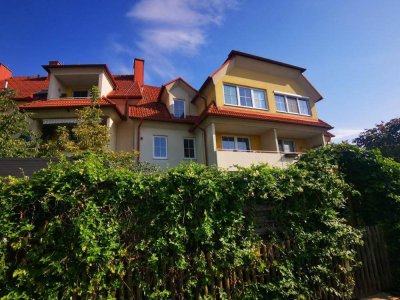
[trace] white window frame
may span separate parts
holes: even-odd
[[[282,113],[292,114],[306,116],[312,116],[310,101],[309,97],[307,97],[299,95],[287,93],[284,92],[274,91],[274,100],[276,105],[275,95],[276,96],[280,96],[284,97],[286,109],[286,111],[284,111],[276,109],[277,112]],[[299,113],[293,112],[289,112],[288,109],[288,102],[287,97],[297,98],[296,99],[297,106]],[[310,114],[302,114],[300,109],[299,100],[307,101],[308,108],[310,112]]]
[[[191,137],[184,137],[183,140],[184,159],[189,160],[195,160],[197,158],[196,151],[196,143],[195,138]],[[185,140],[192,140],[193,142],[193,147],[194,157],[185,157]]]
[[[222,150],[227,151],[234,151],[245,152],[252,151],[251,140],[249,136],[241,136],[225,135],[221,135],[221,146]],[[235,149],[224,149],[223,146],[223,138],[225,137],[234,138]],[[240,138],[244,138],[248,140],[249,144],[249,150],[239,150],[237,146],[238,142],[237,139]]]
[[[278,139],[278,148],[281,153],[294,153],[298,152],[296,150],[298,149],[296,149],[297,147],[295,141],[290,139]],[[284,149],[284,144],[285,142],[289,142],[293,143],[293,150],[295,151],[291,152],[285,152]],[[283,151],[280,151],[279,146],[279,141],[283,142],[282,143],[282,147]]]
[[[152,148],[153,155],[153,159],[162,160],[168,159],[168,136],[162,135],[154,135],[153,138],[153,150]],[[155,139],[157,138],[164,138],[166,141],[166,155],[165,157],[161,157],[155,156]]]
[[[233,84],[227,83],[223,83],[222,90],[223,88],[224,105],[229,106],[241,107],[253,109],[262,110],[268,111],[269,109],[267,94],[267,91],[263,89],[244,86]],[[237,105],[228,103],[225,102],[225,93],[224,86],[228,86],[235,87],[236,91]],[[240,95],[239,88],[243,88],[250,89],[251,93],[251,98],[252,106],[245,106],[240,104]],[[265,102],[266,108],[263,108],[255,107],[254,95],[253,91],[260,91],[264,93],[265,98]]]
[[[186,116],[186,101],[182,99],[174,99],[173,102],[174,100],[173,107],[173,114],[174,118],[180,119],[181,118],[185,118]],[[183,102],[183,117],[179,117],[175,116],[175,102]]]

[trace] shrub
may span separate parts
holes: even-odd
[[[292,247],[283,247],[273,263],[273,268],[279,276],[266,283],[239,285],[234,297],[249,298],[313,298],[317,288],[331,295],[348,296],[352,290],[352,280],[342,281],[343,277],[349,275],[355,262],[353,247],[360,242],[359,232],[348,225],[339,214],[346,202],[350,187],[328,166],[308,170],[294,166],[286,170],[277,169],[262,165],[230,172],[195,164],[186,164],[161,172],[124,169],[109,163],[107,156],[88,154],[75,161],[64,160],[38,172],[30,178],[19,179],[11,178],[0,181],[0,296],[11,298],[68,298],[74,293],[83,297],[103,296],[122,284],[121,278],[129,271],[133,271],[135,281],[149,298],[170,298],[173,291],[166,283],[174,279],[183,281],[181,294],[192,298],[195,287],[212,281],[212,275],[244,265],[262,272],[267,268],[258,254],[260,238],[255,232],[253,214],[256,204],[262,203],[273,206],[272,214],[278,230],[271,230],[266,237],[268,242],[281,246],[289,239]],[[336,265],[346,259],[349,268],[339,268],[333,272],[332,265]],[[165,270],[164,262],[173,260],[173,265]]]

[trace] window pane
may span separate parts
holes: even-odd
[[[179,118],[183,118],[184,116],[184,101],[180,100],[174,100],[174,117]]]
[[[166,158],[167,154],[167,138],[165,137],[154,137],[154,143],[153,156],[157,158]]]
[[[263,91],[257,90],[253,90],[254,100],[254,104],[256,108],[261,108],[266,109],[266,101],[265,92]]]
[[[280,95],[275,95],[275,97],[276,107],[277,111],[285,112],[287,111],[286,106],[285,100],[284,96]]]
[[[235,148],[235,144],[234,137],[222,137],[222,148],[226,150],[234,150]]]
[[[310,112],[309,101],[304,99],[300,99],[298,100],[300,111],[301,114],[310,115],[312,114]]]
[[[184,158],[195,158],[194,141],[194,139],[184,139]]]
[[[240,105],[245,106],[251,107],[253,106],[252,104],[251,93],[251,89],[247,88],[245,88],[239,87],[240,101]]]
[[[297,99],[293,97],[287,97],[288,109],[289,112],[295,113],[299,113],[298,107],[297,104]]]
[[[224,86],[224,92],[225,104],[229,104],[236,105],[238,104],[237,99],[237,93],[236,88],[235,86],[225,85]]]
[[[237,138],[237,150],[246,151],[246,150],[250,150],[249,139],[247,138],[239,138],[241,137]]]

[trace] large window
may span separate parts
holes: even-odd
[[[184,118],[185,114],[185,101],[183,100],[174,100],[174,103],[173,108],[174,112],[173,113],[175,118]]]
[[[291,152],[296,152],[295,145],[294,141],[290,140],[278,140],[279,150],[281,152],[289,153]]]
[[[266,96],[265,91],[263,90],[256,89],[238,86],[232,85],[224,84],[224,103],[228,105],[232,105],[239,106],[256,108],[263,109],[267,109]]]
[[[195,159],[195,142],[194,138],[185,138],[183,142],[184,142],[184,158],[187,159]]]
[[[250,145],[249,138],[245,137],[226,136],[222,136],[222,149],[225,150],[250,151]]]
[[[167,144],[168,144],[166,136],[154,136],[153,139],[153,158],[156,159],[167,159]]]
[[[309,101],[308,99],[295,96],[280,94],[275,94],[275,98],[276,108],[278,112],[286,112],[290,113],[310,116],[311,114],[310,106]]]

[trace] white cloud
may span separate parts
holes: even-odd
[[[194,55],[198,53],[199,49],[207,43],[207,31],[210,27],[222,24],[227,11],[235,8],[238,4],[237,0],[206,0],[202,1],[194,0],[139,0],[127,14],[128,17],[140,22],[140,37],[136,45],[145,60],[150,73],[153,73],[165,79],[170,79],[179,75],[176,68],[171,64],[172,56],[181,55]],[[128,48],[116,43],[114,46],[116,53],[127,53]]]
[[[350,142],[360,134],[360,133],[365,130],[359,129],[334,129],[331,131],[335,136],[332,141],[335,143],[340,143],[340,142],[348,140]]]

